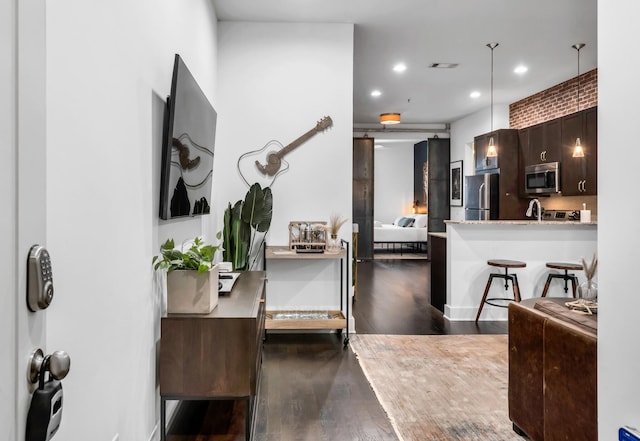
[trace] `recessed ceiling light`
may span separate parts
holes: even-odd
[[[379,90],[374,90],[371,92],[371,96],[374,97],[378,97],[382,95],[381,91]]]
[[[523,65],[519,65],[514,69],[514,73],[519,74],[523,74],[527,72],[528,70],[528,68],[527,67]]]
[[[472,98],[477,98],[481,96],[481,93],[478,91],[472,91],[469,96]]]
[[[404,72],[407,68],[407,66],[403,63],[397,63],[393,68],[394,71],[399,73]]]

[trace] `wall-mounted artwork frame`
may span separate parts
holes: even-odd
[[[413,213],[427,213],[428,201],[428,141],[425,140],[414,144],[414,191],[412,209]]]
[[[463,206],[463,181],[462,177],[463,169],[463,160],[455,161],[450,163],[450,197],[449,206]]]

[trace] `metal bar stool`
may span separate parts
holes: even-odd
[[[582,264],[551,262],[547,262],[546,267],[554,269],[564,270],[564,274],[549,273],[541,297],[545,297],[549,288],[551,280],[554,278],[559,278],[564,279],[564,289],[565,293],[568,293],[568,281],[571,280],[572,286],[573,298],[576,298],[576,291],[578,284],[578,280],[576,274],[569,274],[568,271],[576,271],[583,270]]]
[[[480,316],[485,303],[498,307],[507,307],[507,305],[496,304],[491,302],[500,300],[505,301],[513,301],[520,302],[521,300],[519,286],[516,274],[509,274],[508,271],[511,268],[522,268],[526,267],[526,263],[521,261],[511,260],[496,259],[487,261],[488,265],[505,269],[505,273],[490,273],[480,305],[477,314],[475,321],[478,322]],[[487,298],[487,296],[494,278],[501,278],[505,280],[505,290],[508,290],[508,281],[512,282],[514,297],[513,298]]]

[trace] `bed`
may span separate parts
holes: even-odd
[[[393,251],[396,251],[396,246],[398,246],[401,253],[405,247],[412,248],[422,251],[426,251],[426,247],[428,235],[427,220],[429,215],[423,214],[413,214],[397,217],[392,224],[384,224],[374,220],[374,249],[389,249],[391,246]]]

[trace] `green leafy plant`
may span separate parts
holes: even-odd
[[[229,203],[224,215],[223,240],[223,260],[232,262],[233,270],[248,270],[254,267],[260,249],[264,245],[266,234],[270,227],[273,209],[273,197],[270,187],[261,188],[260,183],[255,183],[249,189],[244,200],[237,201],[233,206]],[[259,245],[255,244],[259,241]]]
[[[211,245],[205,244],[201,238],[196,237],[189,248],[184,251],[184,242],[180,250],[175,248],[175,244],[173,239],[169,239],[161,246],[160,255],[154,256],[152,263],[154,270],[165,269],[169,272],[176,270],[197,270],[199,274],[209,271],[214,265],[213,261],[216,253],[221,247],[220,245]],[[222,232],[218,232],[215,237],[220,240]]]

